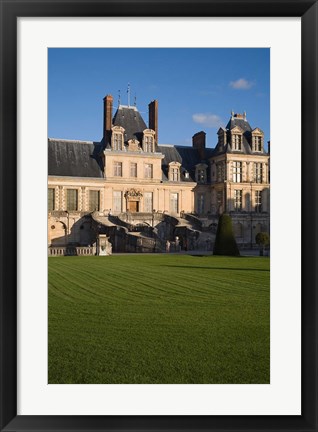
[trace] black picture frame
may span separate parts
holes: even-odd
[[[317,431],[317,405],[317,267],[317,142],[317,63],[318,59],[317,28],[318,8],[317,1],[309,0],[161,0],[154,1],[130,0],[94,0],[66,0],[59,2],[52,0],[0,0],[1,53],[0,102],[1,128],[0,159],[1,163],[0,180],[0,206],[1,216],[0,223],[1,303],[0,426],[1,431],[173,431],[199,430],[222,431]],[[17,204],[17,17],[69,17],[117,16],[141,17],[166,16],[174,17],[181,16],[195,17],[202,16],[229,17],[301,17],[302,77],[302,133],[299,154],[302,159],[302,184],[301,188],[302,198],[302,259],[301,263],[302,273],[302,384],[301,388],[302,414],[298,416],[38,416],[17,416],[17,210]]]

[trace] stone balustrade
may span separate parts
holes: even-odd
[[[48,250],[48,256],[54,257],[61,256],[92,256],[96,254],[96,248],[92,247],[76,246],[72,246],[70,247],[49,247]]]

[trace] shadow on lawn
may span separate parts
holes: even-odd
[[[216,267],[211,267],[195,266],[175,265],[164,265],[160,267],[183,268],[198,269],[213,270],[240,271],[253,271],[268,272],[271,271],[266,269],[246,268],[236,268]]]

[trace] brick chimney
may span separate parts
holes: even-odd
[[[104,142],[105,146],[111,142],[111,137],[112,119],[113,101],[113,97],[110,95],[106,95],[104,99],[103,98],[104,104],[104,119],[103,132]]]
[[[205,155],[206,139],[206,133],[203,131],[201,131],[192,136],[192,140],[193,148],[197,149],[199,152],[200,157],[203,161],[205,159]]]
[[[148,106],[149,108],[149,129],[151,129],[155,131],[155,141],[157,145],[158,143],[158,101],[156,100],[151,101]]]

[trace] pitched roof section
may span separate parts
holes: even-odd
[[[252,154],[251,146],[250,145],[251,133],[252,129],[245,116],[238,114],[232,114],[231,118],[227,124],[225,129],[227,134],[227,144],[222,149],[218,143],[215,149],[215,155],[225,153]],[[243,150],[239,151],[232,150],[230,143],[229,145],[230,139],[230,132],[234,127],[238,127],[243,131],[242,149]]]
[[[230,130],[234,128],[235,126],[239,126],[243,131],[243,133],[252,131],[252,129],[250,125],[247,120],[242,119],[244,118],[239,118],[232,116],[229,121],[226,127],[226,129]]]
[[[102,161],[99,155],[100,153],[101,144],[94,142],[48,139],[48,174],[54,176],[86,177],[101,178],[103,177],[102,166]]]
[[[195,181],[195,165],[201,162],[201,159],[198,150],[192,147],[184,146],[162,145],[158,145],[158,149],[164,156],[162,164],[163,181],[168,181],[168,177],[169,163],[175,161],[181,163],[181,181],[186,181],[190,182]],[[189,171],[189,179],[186,179],[184,175],[185,171]]]
[[[119,106],[114,116],[113,121],[113,126],[122,126],[125,130],[124,138],[125,144],[131,139],[136,139],[140,142],[142,142],[143,130],[147,129],[147,126],[136,107],[134,106]]]

